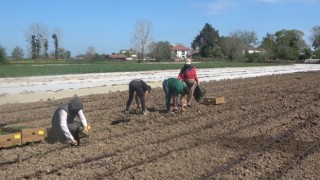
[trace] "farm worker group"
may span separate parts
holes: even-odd
[[[82,132],[87,135],[88,131],[88,123],[83,111],[83,104],[80,98],[76,97],[71,100],[70,102],[59,105],[54,114],[52,120],[52,127],[48,134],[48,142],[56,142],[58,141],[63,142],[67,142],[71,145],[79,145],[79,133]],[[165,79],[162,84],[163,90],[165,94],[166,113],[171,113],[178,110],[178,106],[180,106],[182,112],[187,108],[191,108],[193,100],[194,92],[195,88],[200,85],[199,80],[197,76],[196,69],[192,64],[191,59],[187,59],[179,74],[177,78],[173,77]],[[137,105],[137,109],[144,115],[148,114],[149,112],[146,107],[146,101],[148,96],[151,91],[151,87],[144,81],[140,79],[133,79],[129,84],[129,96],[126,104],[125,111],[126,114],[130,114],[130,106],[134,97]],[[80,122],[74,121],[77,116],[80,120]],[[173,105],[173,111],[171,111],[171,100]]]
[[[185,111],[185,108],[191,108],[192,106],[193,96],[195,88],[200,85],[198,77],[196,72],[196,68],[192,64],[191,59],[187,59],[177,78],[172,77],[164,80],[162,85],[165,95],[166,112],[171,114],[171,99],[173,104],[173,111],[177,111],[180,104],[181,111]],[[137,105],[137,109],[140,110],[140,103],[142,107],[142,115],[146,115],[148,112],[145,106],[147,96],[151,91],[151,87],[141,79],[133,79],[129,84],[129,98],[126,105],[125,113],[130,113],[129,109],[135,92],[135,98]],[[180,99],[180,103],[178,103],[178,98]],[[185,99],[187,95],[187,100]]]

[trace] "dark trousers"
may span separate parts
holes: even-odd
[[[167,80],[164,80],[162,86],[163,84],[163,89],[165,93],[166,106],[166,110],[169,111],[170,109],[171,95],[168,85]]]
[[[67,140],[62,131],[59,123],[58,112],[58,110],[57,110],[52,120],[52,126],[49,132],[48,131],[47,141],[50,143],[54,143],[59,142],[63,143]],[[78,142],[79,144],[79,137],[80,129],[82,126],[81,122],[75,121],[71,123],[66,124],[69,130],[72,135]]]
[[[141,107],[143,111],[146,109],[145,104],[144,93],[142,89],[140,84],[138,82],[132,81],[129,85],[129,96],[128,100],[126,104],[126,111],[128,111],[132,102],[132,101],[134,97],[134,92],[136,92],[141,104]]]
[[[79,135],[80,133],[80,129],[82,126],[80,122],[75,121],[72,123],[67,124],[68,128],[70,132],[74,138],[78,143],[79,146],[80,143],[80,139]]]
[[[69,130],[72,135],[73,137],[74,135],[74,138],[79,135],[80,129],[82,126],[80,122],[76,121],[75,121],[72,123],[67,124]]]

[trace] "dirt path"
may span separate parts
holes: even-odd
[[[73,148],[60,144],[37,143],[32,145],[0,150],[0,172],[0,179],[21,179],[25,178],[52,179],[188,179],[318,179],[320,175],[318,168],[320,164],[320,126],[319,71],[314,71],[240,79],[207,82],[202,84],[208,91],[207,96],[214,95],[221,95],[226,97],[226,104],[214,106],[199,104],[185,112],[167,115],[163,113],[165,105],[163,92],[161,88],[153,89],[151,96],[148,100],[147,105],[151,113],[145,116],[134,114],[128,115],[122,114],[128,91],[82,96],[85,107],[84,111],[93,128],[93,133],[89,139],[84,139],[80,147]],[[40,102],[0,105],[0,120],[11,125],[21,125],[49,127],[52,114],[58,104],[67,100],[67,98]],[[129,122],[112,125],[115,120]]]

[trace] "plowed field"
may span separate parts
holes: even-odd
[[[92,127],[92,132],[90,138],[82,140],[80,147],[71,147],[60,143],[54,144],[49,144],[45,142],[31,144],[24,146],[0,150],[0,179],[135,179],[318,179],[320,175],[319,167],[320,163],[320,71],[314,71],[240,79],[205,82],[201,85],[207,89],[207,96],[225,96],[226,104],[211,106],[195,103],[193,108],[182,113],[164,114],[165,103],[163,90],[159,88],[153,89],[147,101],[147,106],[150,113],[144,116],[134,113],[135,103],[131,105],[132,113],[126,116],[123,112],[128,95],[128,91],[95,95],[81,96],[85,107],[84,112]],[[57,105],[69,99],[62,99],[30,103],[0,105],[0,122],[11,125],[24,125],[34,127],[50,127],[51,118]]]

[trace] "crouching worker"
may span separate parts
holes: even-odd
[[[77,97],[72,99],[69,103],[66,103],[59,105],[54,114],[52,118],[52,127],[49,132],[48,135],[48,142],[51,143],[58,142],[58,141],[63,143],[67,142],[71,145],[75,146],[80,144],[79,135],[80,133],[88,134],[88,126],[86,118],[84,115],[83,108],[83,104],[79,97]],[[80,122],[78,121],[74,121],[76,117],[77,116],[80,120]],[[82,133],[81,131],[83,128]]]
[[[139,110],[141,108],[143,116],[144,114],[145,116],[148,112],[146,108],[146,100],[148,96],[148,95],[151,91],[151,86],[147,85],[143,80],[139,79],[133,79],[129,84],[129,97],[127,102],[126,105],[125,113],[129,114],[129,109],[135,93],[135,99],[137,106],[137,110]],[[140,104],[141,102],[141,106],[140,108]],[[140,103],[139,101],[140,99]]]
[[[180,94],[180,99],[181,111],[184,111],[185,109],[183,105],[186,104],[185,100],[186,102],[185,96],[188,92],[189,90],[185,83],[176,78],[168,78],[163,81],[163,89],[165,93],[166,103],[166,112],[169,113],[171,112],[170,106],[171,100],[172,97],[173,101],[174,111],[178,110],[177,98],[178,98]]]

